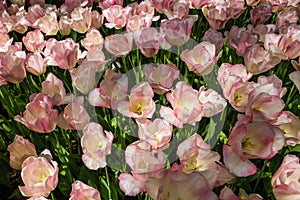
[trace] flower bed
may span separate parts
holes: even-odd
[[[299,164],[300,146],[300,95],[300,25],[300,1],[251,0],[212,0],[208,1],[186,0],[167,1],[147,0],[141,2],[105,0],[85,0],[48,1],[40,0],[0,1],[0,100],[2,104],[0,116],[0,199],[146,199],[170,199],[175,200],[212,199],[300,199]]]

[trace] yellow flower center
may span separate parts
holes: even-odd
[[[255,148],[255,144],[251,142],[250,138],[248,137],[246,137],[242,142],[242,148],[248,151],[251,151],[251,149]]]
[[[184,174],[185,173],[188,173],[194,170],[196,170],[200,169],[203,165],[199,163],[197,163],[196,156],[198,155],[193,155],[193,156],[189,158],[183,169]]]

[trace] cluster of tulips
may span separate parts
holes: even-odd
[[[127,145],[123,154],[128,170],[119,170],[118,179],[119,187],[127,196],[134,196],[145,193],[154,199],[206,199],[210,200],[219,199],[225,200],[238,199],[264,199],[261,195],[256,193],[248,194],[244,191],[238,194],[225,185],[237,177],[248,177],[257,173],[257,165],[251,161],[256,159],[269,160],[287,146],[296,146],[300,144],[300,119],[293,113],[287,110],[283,98],[288,89],[276,74],[268,75],[269,71],[277,67],[282,62],[290,62],[290,67],[296,70],[288,75],[300,91],[300,51],[299,0],[175,0],[147,0],[127,3],[122,0],[73,0],[57,1],[58,5],[48,4],[43,0],[13,0],[9,2],[0,0],[0,87],[13,84],[20,84],[27,78],[26,73],[42,77],[40,93],[32,93],[24,112],[14,117],[15,123],[21,123],[36,134],[49,134],[56,130],[69,130],[80,135],[81,159],[83,165],[90,170],[100,170],[109,166],[107,156],[111,155],[113,146],[118,144],[117,135],[97,121],[87,107],[97,107],[108,110],[107,114],[115,113],[116,118],[131,119],[136,126],[136,140]],[[16,170],[20,170],[23,184],[18,188],[22,195],[32,200],[45,200],[57,186],[59,181],[59,162],[52,154],[51,149],[46,149],[38,155],[35,145],[16,132],[15,140],[7,147],[10,156],[9,165]],[[271,180],[274,195],[276,199],[300,200],[300,184],[299,180],[300,168],[299,158],[292,154],[287,154]],[[203,119],[219,115],[227,108],[231,107],[238,113],[237,120],[224,141],[217,142],[222,152],[214,151],[210,145],[196,129],[186,135],[183,130],[187,127],[195,127],[201,124]],[[115,60],[124,59],[136,50],[142,53],[138,59],[150,59],[156,57],[159,51],[170,51],[175,47],[181,50],[177,56],[185,68],[179,68],[176,63],[153,63],[127,68]],[[101,199],[101,191],[74,177],[69,199]],[[183,80],[179,77],[184,69],[190,74],[195,74],[198,79],[216,73],[216,82],[221,89],[202,87],[195,88],[192,80]],[[190,48],[186,46],[192,38],[194,28],[199,16],[190,14],[195,10],[200,10],[204,17],[202,23],[209,23],[210,28],[205,32],[200,42]],[[229,31],[222,31],[230,21],[237,20],[244,12],[250,12],[249,24],[245,27],[232,26]],[[67,83],[60,79],[55,73],[49,72],[49,68],[61,68],[70,78],[75,91],[66,90]],[[237,57],[243,58],[243,63],[222,62],[222,58],[228,50],[235,51]],[[119,71],[129,72],[134,69],[136,77],[140,75],[144,79],[131,80],[127,74]],[[169,148],[175,148],[176,158],[170,164]],[[119,33],[105,35],[105,30],[115,30]],[[175,144],[171,142],[176,137],[185,137]],[[78,41],[71,37],[75,33],[82,36]],[[156,103],[163,99],[162,106]],[[273,17],[274,24],[268,24]],[[17,34],[24,37],[18,39]],[[102,74],[101,80],[96,80]]]

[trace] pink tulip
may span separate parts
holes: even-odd
[[[252,74],[251,73],[247,73],[246,67],[244,65],[240,64],[232,65],[228,63],[222,63],[222,64],[219,69],[217,78],[220,85],[223,91],[223,95],[227,100],[231,92],[232,88],[235,84],[247,82],[252,76]]]
[[[19,186],[19,189],[22,195],[28,197],[39,196],[48,197],[51,191],[52,191],[56,188],[58,181],[58,173],[59,169],[56,161],[52,161],[52,157],[50,151],[46,149],[40,154],[44,154],[47,158],[42,156],[38,157],[33,156],[29,157],[23,162],[22,167],[21,176],[25,186]],[[50,157],[50,160],[46,159]]]
[[[71,12],[77,7],[81,7],[85,6],[86,3],[87,5],[87,1],[85,1],[85,4],[82,4],[82,0],[65,0],[63,5],[59,8],[62,9],[66,9],[70,12]]]
[[[273,157],[283,146],[285,142],[284,136],[280,129],[265,122],[250,122],[250,118],[245,116],[239,115],[238,120],[231,133],[227,144],[223,146],[224,163],[231,173],[235,174],[236,176],[243,177],[249,176],[256,173],[256,166],[248,159],[269,159]]]
[[[134,40],[138,48],[139,48],[143,55],[144,55],[147,57],[151,57],[157,54],[159,49],[160,49],[160,44],[162,40],[162,36],[161,35],[157,30],[156,28],[147,28],[140,30],[136,30],[133,35],[134,36]]]
[[[271,3],[267,2],[259,4],[257,7],[253,8],[250,12],[251,18],[251,23],[254,24],[263,24],[269,20],[272,16],[272,7]]]
[[[292,8],[284,10],[280,12],[279,12],[277,17],[276,20],[276,28],[281,32],[279,33],[284,33],[286,30],[287,32],[288,26],[295,25],[297,25],[297,21],[299,20],[299,12],[296,8],[290,7]]]
[[[22,82],[26,75],[25,65],[26,53],[22,50],[20,45],[18,44],[14,44],[16,45],[11,45],[8,47],[8,51],[3,54],[0,59],[0,80],[2,79],[4,81],[0,81],[0,86],[1,85],[7,84],[7,82],[15,83],[19,83]]]
[[[275,33],[276,31],[276,26],[273,24],[266,24],[268,25],[260,24],[256,25],[258,26],[253,27],[251,31],[259,36],[259,42],[260,42],[264,43],[265,39],[265,35],[269,33]],[[248,30],[251,29],[251,25],[248,25]]]
[[[9,13],[10,11],[11,16],[9,16],[9,24],[10,22],[12,26],[12,30],[13,30],[21,34],[23,34],[27,31],[28,27],[25,21],[26,12],[24,8],[25,7],[20,7],[20,8],[16,6],[17,7],[9,7],[13,9],[11,10],[8,9]]]
[[[84,106],[84,100],[83,96],[79,96],[81,97],[78,97],[72,102],[67,105],[62,113],[59,114],[58,119],[58,124],[57,124],[60,128],[68,130],[82,130],[89,123],[90,119],[89,115],[87,111]]]
[[[78,90],[82,93],[84,94],[88,94],[93,88],[94,90],[96,71],[99,63],[97,62],[89,61],[85,60],[76,68],[74,68],[70,70],[71,80],[72,78],[72,83],[76,88]]]
[[[82,160],[86,167],[92,170],[96,170],[100,168],[104,168],[107,165],[106,160],[106,155],[107,155],[111,153],[111,148],[112,142],[114,138],[113,134],[109,131],[103,130],[102,126],[99,124],[93,122],[89,122],[86,126],[83,131],[83,135],[81,139],[81,144],[83,151]]]
[[[126,173],[121,173],[118,178],[119,180],[119,185],[121,189],[125,194],[125,195],[130,196],[135,196],[139,194],[139,193],[144,191],[145,189],[145,182],[144,180],[140,180],[135,174],[131,175]]]
[[[266,0],[272,4],[272,12],[275,12],[283,9],[287,7],[288,3],[288,1],[282,0]]]
[[[255,75],[261,73],[265,72],[271,69],[281,62],[279,61],[282,61],[278,58],[273,56],[271,52],[266,50],[262,47],[257,44],[254,45],[248,49],[244,55],[244,62],[248,72],[249,72]]]
[[[275,196],[276,199],[281,200],[295,200],[299,199],[300,195],[300,189],[299,191],[300,185],[299,180],[300,168],[299,157],[292,155],[289,154],[285,156],[283,161],[281,165],[277,171],[276,171],[271,180],[271,183],[273,188],[273,192]]]
[[[82,46],[89,51],[90,50],[94,47],[96,46],[98,47],[102,47],[104,42],[104,40],[101,34],[98,30],[94,29],[89,30],[86,34],[86,37],[82,40],[81,41]]]
[[[163,11],[165,15],[166,15],[169,20],[172,19],[177,19],[175,18],[182,19],[183,17],[187,17],[189,13],[189,3],[186,1],[185,0],[181,1],[179,0],[175,1],[169,0],[165,0],[164,3],[164,7]]]
[[[26,14],[25,19],[27,25],[32,27],[33,28],[37,28],[37,26],[34,26],[35,22],[40,18],[42,18],[45,14],[45,10],[40,4],[36,4],[31,6],[28,8],[27,16]]]
[[[162,173],[160,178],[148,178],[146,182],[146,191],[149,196],[155,200],[166,199],[172,199],[177,200],[181,199],[196,200],[205,199],[214,200],[218,199],[216,195],[212,191],[214,183],[216,179],[215,178],[216,172],[208,176],[203,175],[201,172],[193,172],[190,174],[186,174],[181,171],[174,163],[172,168],[166,170]]]
[[[220,155],[216,152],[211,151],[211,147],[206,143],[203,140],[201,136],[196,133],[191,136],[178,145],[178,149],[176,153],[180,159],[180,163],[184,166],[183,171],[183,172],[187,173],[191,173],[193,171],[197,170],[201,171],[210,170],[216,170],[216,162],[220,160]]]
[[[55,11],[48,11],[50,12],[46,14],[42,17],[38,19],[34,22],[33,26],[38,27],[41,31],[47,35],[56,35],[59,29],[57,18],[57,15]]]
[[[32,101],[26,105],[26,109],[22,117],[18,115],[13,118],[17,121],[21,123],[33,131],[41,133],[47,133],[51,132],[55,129],[58,118],[58,110],[54,109],[50,99],[47,95],[43,94],[39,93],[41,94],[36,95]]]
[[[286,144],[288,145],[295,146],[296,144],[300,144],[300,121],[299,117],[295,115],[291,112],[288,112],[287,110],[286,114],[288,119],[290,119],[290,122],[279,125],[279,128],[283,131],[284,135],[286,138]]]
[[[105,23],[105,26],[111,29],[112,28],[119,29],[125,26],[127,22],[132,8],[128,6],[124,8],[122,6],[118,5],[114,5],[104,10],[103,11],[103,16],[105,17],[108,22],[109,23]]]
[[[216,65],[218,59],[216,56],[216,52],[215,45],[209,42],[202,42],[196,46],[191,50],[186,49],[180,54],[180,58],[185,62],[189,70],[197,74],[198,75],[202,75],[202,76],[210,74],[213,70],[215,65]]]
[[[134,173],[142,175],[151,173],[158,174],[164,169],[164,164],[165,154],[160,150],[154,151],[153,152],[152,147],[148,142],[141,140],[139,140],[127,146],[126,150],[125,151],[125,158],[126,162],[130,167]]]
[[[170,124],[166,121],[162,119],[157,118],[152,123],[150,120],[146,119],[137,119],[136,121],[139,127],[138,136],[139,134],[139,139],[142,140],[146,141],[151,145],[153,149],[157,149],[162,148],[168,145],[171,139],[172,135],[172,125]]]
[[[249,94],[249,103],[247,109],[245,110],[245,114],[252,117],[253,121],[267,121],[271,123],[276,120],[280,116],[285,105],[283,101],[280,97],[280,91],[271,84],[263,84],[253,89]]]
[[[202,105],[199,99],[199,95],[198,91],[193,89],[192,86],[191,86],[186,83],[181,81],[176,84],[176,88],[170,93],[169,92],[166,96],[168,101],[172,106],[173,110],[169,107],[161,106],[160,111],[160,116],[172,124],[179,128],[183,128],[183,124],[187,123],[192,125],[195,126],[197,122],[201,120],[203,115],[202,110]]]
[[[51,100],[53,105],[60,105],[61,103],[64,99],[66,95],[66,92],[62,81],[53,74],[50,71],[47,76],[45,81],[42,82],[42,93],[48,96]]]
[[[157,68],[150,64],[146,64],[148,65],[144,65],[143,70],[145,76],[148,82],[151,86],[155,93],[159,94],[163,94],[169,91],[172,86],[173,86],[173,82],[178,78],[180,72],[178,68],[173,64],[160,64]]]
[[[81,200],[90,199],[97,200],[101,200],[100,193],[99,191],[94,188],[90,186],[85,184],[82,182],[78,180],[72,184],[72,191],[71,191],[69,200]]]
[[[90,29],[92,21],[92,17],[91,8],[86,7],[86,8],[81,7],[77,7],[72,11],[71,16],[72,22],[70,26],[72,30],[73,30],[79,33],[84,33],[88,31]]]
[[[227,105],[227,103],[225,99],[219,94],[215,91],[211,89],[206,90],[204,86],[201,86],[199,90],[199,100],[202,105],[203,108],[202,109],[203,117],[211,117],[223,111]]]
[[[121,56],[125,56],[131,52],[133,44],[133,39],[132,34],[128,33],[124,33],[126,34],[118,34],[110,35],[105,38],[104,45],[106,50],[111,54],[118,57]]]
[[[244,12],[246,8],[244,6],[244,1],[240,0],[228,1],[223,0],[219,0],[217,1],[211,1],[207,4],[202,7],[202,11],[204,15],[208,21],[211,27],[215,29],[220,29],[224,28],[225,24],[232,18],[234,19],[238,18],[238,16]]]
[[[237,54],[240,56],[244,56],[245,53],[247,49],[251,47],[258,41],[258,37],[257,35],[246,30],[246,27],[239,28],[236,26],[232,26],[229,32],[226,32],[225,35],[227,36],[228,44],[229,47],[235,49]]]
[[[277,35],[273,33],[267,34],[266,33],[264,44],[265,49],[269,50],[271,51],[273,55],[285,60],[292,59],[296,58],[300,56],[300,46],[299,48],[300,40],[300,30],[291,26],[289,26],[286,32],[287,33]]]
[[[27,56],[26,64],[25,66],[27,71],[37,76],[44,74],[46,71],[46,64],[43,57],[42,57],[41,53],[36,51],[37,52],[35,52],[31,54],[27,54],[28,58]]]
[[[31,31],[27,33],[25,37],[22,38],[23,43],[28,51],[34,52],[42,49],[43,47],[44,41],[44,37],[40,30],[38,29],[34,30],[36,31]]]
[[[94,106],[98,106],[100,107],[116,109],[116,105],[118,104],[118,101],[125,100],[126,96],[127,96],[128,84],[128,77],[125,75],[119,74],[110,69],[107,69],[104,78],[101,82],[99,88],[96,88],[89,92],[89,103]]]
[[[95,29],[100,29],[100,26],[101,28],[103,24],[104,16],[100,14],[97,10],[93,10],[92,13],[92,18],[91,27]]]
[[[161,31],[165,36],[166,41],[172,45],[179,46],[181,46],[187,42],[190,38],[191,33],[194,23],[198,18],[198,16],[189,16],[181,19],[175,19],[169,20],[162,22],[161,27]]]
[[[59,32],[63,35],[69,35],[71,32],[71,27],[72,19],[71,19],[67,16],[63,15],[65,16],[61,16],[59,22],[58,21],[59,28]]]
[[[128,21],[126,26],[126,30],[128,31],[132,31],[144,28],[150,28],[152,24],[152,21],[157,21],[159,18],[159,16],[154,16],[155,12],[155,10],[151,2],[149,1],[142,1],[142,2],[135,6],[133,6],[133,13],[130,17],[129,15]]]
[[[120,101],[117,106],[117,110],[122,114],[128,117],[135,118],[151,118],[153,114],[155,111],[155,103],[153,99],[154,93],[151,87],[148,82],[140,82],[133,87],[130,92],[129,101]]]
[[[25,159],[31,156],[33,156],[37,157],[36,149],[34,144],[29,141],[28,139],[24,139],[22,136],[16,135],[14,140],[9,146],[8,144],[7,150],[9,151],[10,155],[10,160],[9,162],[11,167],[18,170],[21,170],[22,164]]]
[[[212,28],[211,28],[207,31],[206,31],[204,35],[202,40],[208,42],[209,42],[215,45],[216,51],[215,55],[216,54],[220,54],[219,53],[223,47],[225,39],[223,37],[222,33]]]
[[[259,84],[254,82],[239,82],[238,84],[234,84],[234,85],[231,89],[228,99],[231,106],[236,110],[240,112],[245,112],[249,104],[249,94],[252,90],[258,86],[259,86]]]
[[[10,47],[13,41],[13,38],[9,38],[11,37],[6,33],[1,33],[0,31],[0,56],[3,53],[7,52],[9,47]]]
[[[60,42],[53,42],[53,43],[50,48],[50,52],[48,56],[47,55],[45,59],[48,65],[52,65],[57,66],[63,69],[71,69],[75,67],[77,62],[78,62],[80,55],[79,44],[74,42],[72,39],[68,38],[69,39],[58,41]],[[47,45],[46,48],[47,50]],[[45,49],[44,52],[46,51]]]

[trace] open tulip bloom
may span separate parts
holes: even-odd
[[[300,9],[300,0],[58,0],[0,0],[0,199],[61,200],[134,200],[262,200],[300,200]]]

